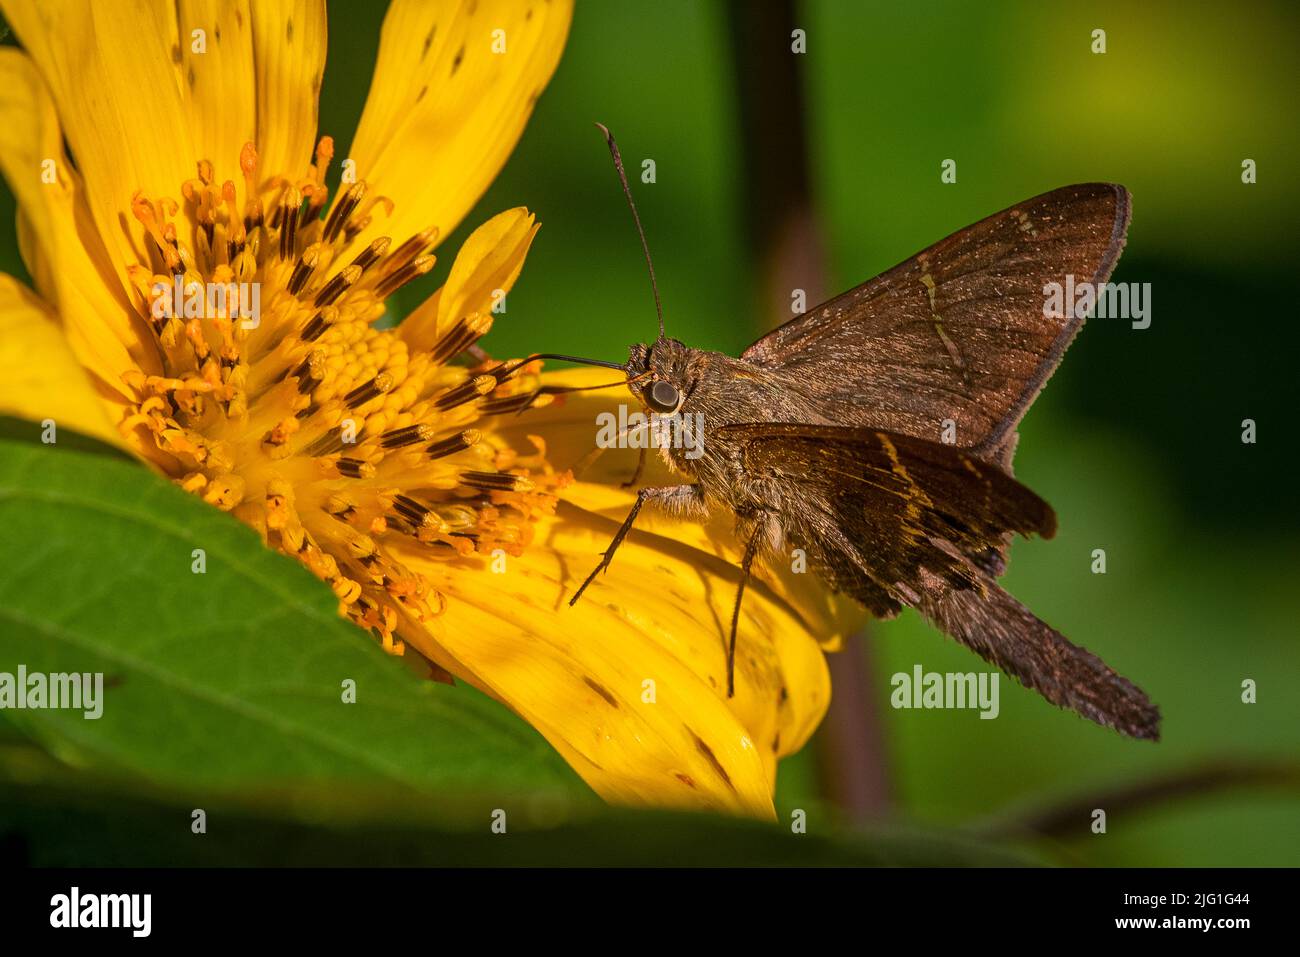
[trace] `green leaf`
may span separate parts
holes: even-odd
[[[399,798],[440,795],[449,811],[478,795],[564,791],[592,801],[591,794],[542,738],[506,708],[471,689],[422,681],[357,628],[338,617],[335,596],[300,564],[265,548],[253,531],[140,467],[64,448],[0,441],[0,657],[0,672],[99,672],[105,676],[102,718],[88,719],[74,710],[10,710],[9,720],[68,764],[134,775],[164,786],[316,790],[327,781],[381,788]],[[205,550],[206,573],[192,572],[194,549]],[[355,681],[356,703],[343,703],[343,682]]]
[[[1001,845],[954,831],[895,824],[855,833],[839,829],[823,814],[809,811],[806,833],[796,834],[789,825],[675,812],[583,807],[562,801],[540,802],[535,798],[480,805],[461,827],[447,828],[422,805],[397,805],[379,795],[337,790],[288,805],[269,797],[217,800],[199,793],[146,791],[83,772],[49,767],[18,750],[0,748],[0,846],[8,851],[12,864],[35,866],[324,866],[570,865],[601,866],[1034,866],[1046,861],[1031,849]],[[193,808],[204,809],[206,832],[197,839],[192,830]],[[506,825],[504,834],[493,830],[493,821]]]

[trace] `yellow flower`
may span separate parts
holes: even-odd
[[[801,747],[822,717],[830,691],[817,635],[833,645],[845,622],[809,575],[764,575],[746,600],[734,698],[725,697],[725,636],[739,553],[728,529],[678,525],[647,515],[610,570],[572,610],[565,603],[632,502],[619,452],[591,460],[596,415],[617,400],[607,392],[557,393],[556,389],[602,381],[592,370],[539,377],[538,362],[455,364],[491,327],[494,300],[517,279],[538,226],[526,209],[507,210],[476,229],[457,256],[444,286],[394,330],[375,329],[388,294],[433,267],[432,248],[459,223],[505,161],[559,59],[571,17],[570,0],[435,3],[396,0],[386,16],[372,85],[338,195],[328,198],[329,136],[313,144],[326,45],[324,4],[307,0],[193,3],[1,0],[26,53],[0,48],[0,166],[19,200],[18,241],[38,294],[0,275],[0,412],[72,428],[124,448],[179,485],[258,529],[268,545],[300,560],[334,589],[343,612],[395,654],[411,646],[430,662],[505,702],[541,731],[598,793],[612,801],[705,807],[770,816],[777,758]]]

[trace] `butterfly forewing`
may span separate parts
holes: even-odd
[[[1084,184],[1060,188],[997,213],[943,240],[874,279],[794,319],[754,343],[741,358],[785,375],[831,422],[901,433],[974,449],[978,455],[1006,461],[1005,450],[1023,413],[1054,369],[1083,321],[1071,309],[1045,310],[1048,283],[1104,283],[1122,251],[1130,214],[1129,193],[1113,184]]]

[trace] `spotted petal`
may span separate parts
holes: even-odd
[[[72,154],[85,181],[88,206],[115,275],[127,293],[126,265],[145,258],[144,231],[131,215],[131,198],[138,189],[150,197],[172,195],[181,181],[193,176],[196,154],[173,59],[176,36],[171,6],[139,0],[102,3],[80,0],[46,4],[37,0],[3,0],[0,7],[40,72],[55,104]]]
[[[63,133],[49,92],[33,62],[16,49],[0,49],[0,169],[16,195],[22,217],[20,248],[39,291],[55,308],[77,356],[118,406],[126,395],[119,379],[122,372],[135,366],[158,372],[156,353],[143,345],[140,322],[130,309],[106,249],[94,227],[83,177],[70,165],[63,151]]]
[[[510,155],[540,94],[557,66],[572,16],[572,0],[466,0],[436,4],[412,0],[394,0],[385,18],[372,85],[351,152],[358,178],[374,184],[396,204],[391,220],[380,218],[360,237],[362,244],[381,234],[402,238],[433,226],[446,238],[475,203]]]
[[[445,574],[439,586],[452,596],[446,614],[427,627],[428,640],[407,636],[430,656],[511,705],[538,727],[604,797],[626,802],[709,806],[768,816],[777,759],[803,747],[829,703],[829,681],[821,643],[832,646],[862,619],[854,606],[833,598],[812,575],[762,569],[746,595],[738,645],[736,696],[725,695],[726,640],[738,579],[739,547],[726,516],[705,527],[645,512],[610,567],[573,608],[566,604],[630,508],[634,495],[619,485],[635,463],[635,452],[616,452],[591,460],[597,412],[614,410],[625,390],[579,392],[501,428],[503,438],[517,441],[524,432],[545,438],[551,462],[582,467],[585,479],[565,488],[557,514],[538,523],[535,543],[522,557],[509,559],[497,586],[484,598],[473,576]],[[611,381],[611,372],[582,371],[546,374],[550,386],[588,386]]]

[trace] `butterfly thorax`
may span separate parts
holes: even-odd
[[[723,433],[726,426],[764,422],[830,424],[799,387],[799,383],[782,374],[721,353],[690,348],[677,341],[663,338],[650,345],[633,345],[629,358],[630,390],[659,424],[660,440],[656,443],[666,465],[672,471],[700,485],[709,504],[742,513],[762,498],[763,491],[744,479],[738,444]],[[654,382],[666,381],[676,389],[680,402],[672,412],[656,406],[652,392]]]

